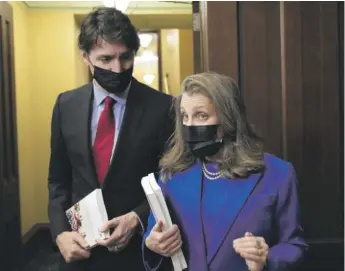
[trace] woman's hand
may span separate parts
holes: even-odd
[[[158,221],[151,231],[148,237],[146,238],[145,243],[146,247],[156,253],[164,256],[169,257],[175,253],[181,248],[182,244],[181,236],[178,228],[175,224],[170,228],[166,230],[163,230],[163,225],[162,221]]]
[[[250,271],[262,271],[266,263],[269,248],[264,239],[265,238],[253,236],[251,233],[245,233],[245,237],[237,239],[233,241],[233,246],[236,252],[241,255],[241,257],[245,259],[248,267]]]

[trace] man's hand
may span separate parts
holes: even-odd
[[[97,240],[97,244],[108,247],[110,250],[114,247],[116,247],[115,253],[121,250],[127,246],[137,227],[139,223],[138,216],[133,212],[129,213],[119,217],[114,218],[105,223],[100,229],[103,232],[108,230],[114,228],[114,230],[111,236],[105,240]]]
[[[90,257],[89,245],[81,234],[77,232],[63,232],[57,236],[56,241],[58,247],[66,262],[69,263],[77,260],[86,259]]]

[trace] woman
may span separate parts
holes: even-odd
[[[232,79],[226,76],[208,72],[187,77],[182,84],[182,93],[176,100],[176,129],[172,139],[170,149],[160,161],[162,172],[159,181],[175,224],[171,229],[165,229],[160,220],[156,225],[154,217],[150,214],[147,231],[144,236],[143,249],[143,257],[147,270],[155,270],[162,265],[162,261],[182,247],[190,271],[201,271],[212,270],[216,271],[267,270],[292,270],[301,259],[307,247],[300,222],[295,172],[292,165],[272,155],[264,153],[262,143],[247,121],[243,99],[238,88]]]

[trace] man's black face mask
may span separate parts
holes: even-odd
[[[132,78],[133,68],[133,66],[130,68],[124,71],[119,73],[104,69],[101,68],[97,66],[93,66],[94,68],[94,72],[93,77],[97,82],[100,86],[110,93],[111,93],[115,94],[124,92],[129,84]]]

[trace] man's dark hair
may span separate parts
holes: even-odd
[[[103,7],[95,10],[88,14],[84,20],[81,25],[80,32],[78,39],[79,48],[87,53],[91,52],[90,51],[97,43],[98,38],[101,38],[110,43],[121,43],[127,46],[131,50],[137,52],[139,48],[140,43],[139,39],[138,34],[135,28],[132,24],[128,16],[124,14],[120,11],[114,8]]]

